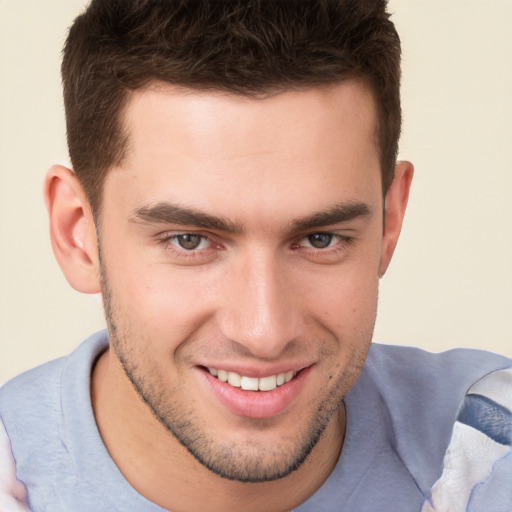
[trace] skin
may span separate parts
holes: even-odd
[[[103,291],[111,344],[95,366],[92,379],[93,406],[99,430],[110,454],[131,485],[150,500],[173,511],[290,510],[316,491],[332,471],[342,448],[346,422],[342,399],[358,376],[370,345],[375,319],[379,278],[386,270],[398,239],[412,177],[412,165],[400,162],[384,203],[375,130],[375,107],[370,93],[361,83],[349,81],[335,86],[283,93],[260,100],[217,93],[197,93],[159,84],[133,93],[124,119],[130,146],[122,165],[110,171],[104,184],[103,207],[97,232],[84,193],[71,171],[54,166],[47,176],[46,193],[55,253],[70,283],[81,292]],[[225,368],[246,375],[269,375],[289,367],[303,371],[294,398],[276,413],[257,419],[232,412],[219,398],[204,367]]]

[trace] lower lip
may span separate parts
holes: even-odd
[[[277,387],[271,391],[247,391],[232,386],[214,377],[206,371],[200,370],[210,389],[221,403],[231,412],[238,416],[255,419],[268,419],[278,415],[290,407],[297,397],[305,383],[305,380],[311,368],[311,366],[302,370],[289,382]]]

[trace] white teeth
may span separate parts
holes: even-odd
[[[260,391],[270,391],[276,388],[277,386],[276,380],[276,376],[275,375],[273,376],[265,377],[259,379],[259,385],[258,387]]]
[[[228,380],[227,382],[232,386],[237,387],[241,387],[241,376],[238,374],[234,372],[228,372]]]
[[[258,391],[259,385],[259,379],[257,378],[252,378],[244,376],[242,376],[241,379],[241,388],[245,390]]]
[[[289,382],[296,374],[296,372],[292,371],[287,371],[285,375],[285,382]]]
[[[231,386],[241,388],[250,391],[270,391],[288,382],[297,375],[297,371],[289,371],[285,373],[259,378],[255,378],[239,375],[238,373],[214,368],[208,368],[209,373],[213,376],[224,382],[229,383]]]

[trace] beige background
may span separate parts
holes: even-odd
[[[403,103],[405,121],[400,156],[415,162],[416,174],[407,220],[395,259],[381,286],[380,311],[374,339],[382,342],[417,345],[435,351],[457,346],[484,348],[512,355],[512,1],[502,0],[395,0],[390,3],[403,43],[404,58]],[[60,52],[67,28],[85,1],[81,0],[0,0],[0,381],[34,365],[67,352],[91,332],[103,326],[99,297],[79,295],[67,285],[51,253],[41,192],[44,172],[52,162],[67,160],[59,74]]]

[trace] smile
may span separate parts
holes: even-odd
[[[260,378],[243,376],[235,372],[223,370],[224,369],[208,368],[207,369],[211,375],[228,384],[234,387],[249,391],[272,391],[277,387],[289,382],[297,375],[298,371],[290,371]]]

